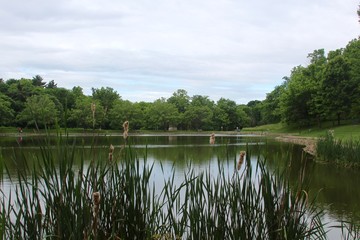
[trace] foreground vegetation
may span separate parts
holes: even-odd
[[[208,171],[195,174],[190,164],[183,180],[177,181],[174,174],[161,186],[155,186],[151,179],[153,172],[153,165],[147,163],[146,155],[140,158],[129,146],[119,149],[109,148],[108,153],[92,148],[90,164],[86,163],[85,155],[79,159],[74,159],[75,148],[66,144],[60,137],[55,150],[45,142],[40,156],[34,156],[40,164],[29,167],[11,179],[16,187],[10,196],[3,193],[1,199],[0,238],[7,239],[220,239],[325,239],[326,235],[321,217],[321,211],[317,210],[309,195],[304,178],[305,171],[300,171],[297,185],[289,185],[287,172],[270,172],[266,169],[264,159],[258,159],[255,165],[251,161],[251,153],[241,154],[239,158],[228,159],[235,170],[229,172],[219,163],[219,174],[215,177]],[[80,161],[75,168],[74,161]],[[349,234],[359,234],[355,230]]]
[[[317,160],[326,162],[330,163],[334,163],[338,165],[342,165],[346,167],[356,168],[360,168],[360,139],[355,140],[355,139],[344,140],[338,139],[340,140],[335,140],[333,131],[328,131],[324,137],[320,138],[317,142]]]

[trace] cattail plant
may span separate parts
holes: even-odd
[[[237,170],[239,171],[240,170],[242,165],[244,161],[244,157],[246,153],[245,151],[240,151],[240,155],[237,166]]]
[[[93,215],[93,219],[92,230],[95,237],[96,239],[97,234],[98,218],[99,216],[100,200],[101,199],[100,194],[99,192],[94,192],[93,195],[93,209],[92,211]]]
[[[211,145],[215,144],[215,135],[213,132],[210,136],[210,138],[209,142]]]
[[[128,137],[129,125],[129,121],[125,121],[123,124],[123,130],[124,128],[123,137],[126,143]]]
[[[108,158],[110,162],[111,162],[113,158],[114,146],[111,144],[110,143],[109,154]]]
[[[316,146],[316,160],[329,163],[335,163],[335,164],[350,168],[360,168],[360,140],[356,139],[343,140],[341,139],[335,139],[333,130],[329,130],[324,137],[318,139]]]
[[[92,116],[93,120],[93,129],[95,129],[95,116],[96,108],[96,104],[93,102],[91,105]]]

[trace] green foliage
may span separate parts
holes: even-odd
[[[13,120],[15,111],[11,108],[11,103],[12,103],[11,99],[2,93],[0,91],[0,126],[8,125]]]
[[[266,99],[262,102],[262,111],[261,109],[262,117],[262,123],[277,123],[281,121],[280,102],[280,97],[282,94],[284,90],[285,86],[285,81],[282,85],[278,86],[276,86],[274,90],[266,95]]]
[[[103,115],[104,113],[103,119],[101,123],[101,127],[108,128],[109,123],[108,114],[112,109],[114,104],[115,104],[115,101],[120,99],[120,95],[112,88],[108,87],[104,88],[105,87],[102,87],[99,89],[92,88],[92,96],[94,100],[98,100],[99,104],[100,103],[103,110]]]
[[[283,121],[289,124],[294,123],[301,125],[308,125],[310,118],[310,110],[309,101],[313,92],[313,89],[311,79],[306,78],[306,68],[299,66],[292,70],[291,75],[289,80],[286,84],[286,88],[280,98],[280,107]]]
[[[360,76],[360,63],[359,58],[360,54],[359,39],[351,41],[344,49],[339,49],[329,52],[326,59],[324,49],[316,50],[308,56],[310,63],[307,67],[299,66],[293,69],[289,78],[287,78],[282,91],[279,97],[279,102],[269,99],[264,102],[272,107],[272,109],[280,109],[282,121],[290,125],[296,125],[302,127],[311,125],[317,123],[319,128],[324,121],[332,120],[336,120],[339,126],[341,119],[359,118]]]
[[[242,105],[238,105],[233,101],[226,99],[222,99],[216,104],[206,96],[196,95],[190,98],[186,91],[182,89],[177,90],[169,99],[162,98],[152,102],[138,102],[133,103],[127,100],[122,100],[119,94],[110,87],[102,87],[99,89],[92,88],[92,96],[85,96],[81,87],[75,87],[71,90],[57,87],[56,83],[52,79],[47,85],[40,76],[36,76],[32,79],[10,79],[6,82],[0,81],[0,91],[2,94],[0,98],[0,102],[3,112],[1,122],[4,126],[30,126],[35,125],[40,120],[29,118],[35,116],[30,114],[29,105],[25,111],[26,100],[34,95],[48,95],[53,103],[58,114],[57,124],[62,127],[79,128],[118,129],[122,128],[122,123],[126,120],[132,121],[132,130],[144,129],[155,130],[167,130],[169,126],[176,127],[180,130],[221,130],[232,130],[246,126],[251,122],[250,118]],[[94,119],[91,110],[88,106],[93,103],[97,105]],[[11,121],[7,121],[16,116],[17,122]],[[44,124],[38,124],[37,128],[42,128]]]
[[[259,125],[262,121],[262,113],[263,104],[261,101],[257,100],[252,100],[254,101],[250,101],[247,105],[247,107],[245,111],[249,117],[250,119],[250,126],[255,126]]]
[[[178,89],[177,91],[173,93],[173,95],[169,98],[167,100],[168,103],[175,105],[177,109],[179,114],[178,117],[178,121],[177,125],[178,129],[185,129],[189,122],[185,120],[185,114],[188,110],[188,108],[190,104],[190,98],[188,95],[186,90],[182,89]]]
[[[145,125],[145,111],[139,103],[133,103],[129,101],[125,100],[117,100],[116,102],[115,100],[113,107],[109,112],[109,117],[110,127],[113,129],[120,129],[124,128],[122,126],[125,121],[130,120],[131,120],[131,128],[134,129],[140,129],[144,127]]]
[[[40,75],[36,75],[34,78],[33,76],[32,83],[34,86],[43,87],[46,85],[46,82],[43,81],[43,79]]]
[[[50,96],[46,94],[41,95],[34,95],[28,98],[27,98],[24,109],[17,117],[17,122],[27,122],[28,125],[35,124],[37,130],[39,126],[44,127],[53,125],[56,121],[58,116],[58,110],[57,110],[54,102],[52,101]]]
[[[221,98],[217,101],[217,103],[214,110],[214,123],[216,127],[216,130],[231,130],[229,131],[235,130],[238,126],[239,128],[243,126],[243,120],[244,120],[241,115],[244,113],[238,107],[235,102],[229,99]]]
[[[146,109],[146,113],[145,114],[147,122],[147,126],[151,129],[156,130],[166,130],[171,126],[176,126],[179,122],[179,117],[180,115],[175,105],[167,102],[166,101],[165,99],[158,99]]]
[[[103,120],[105,116],[105,112],[99,101],[95,100],[88,96],[84,96],[77,97],[75,101],[75,107],[72,109],[70,111],[68,120],[71,126],[75,127],[88,128],[98,127],[101,123]],[[95,110],[94,115],[93,115],[91,107],[94,102],[95,106]]]
[[[190,129],[207,130],[211,130],[213,114],[212,110],[207,106],[195,105],[190,105],[185,113],[184,119],[189,125]]]
[[[175,92],[174,92],[172,96],[167,100],[169,103],[174,104],[180,113],[184,113],[189,105],[190,103],[190,98],[188,95],[186,90],[183,89],[179,89]]]
[[[207,96],[196,95],[192,97],[190,104],[184,114],[185,121],[188,125],[189,130],[190,129],[203,130],[212,130],[214,125],[213,123],[214,115],[213,110],[215,106],[215,103],[208,98]]]
[[[329,61],[325,69],[323,86],[324,94],[324,107],[327,111],[327,115],[330,116],[335,115],[337,119],[339,125],[340,123],[341,115],[349,115],[351,108],[351,102],[353,91],[356,87],[350,79],[350,69],[349,64],[346,59],[342,56],[337,56]]]

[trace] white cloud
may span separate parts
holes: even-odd
[[[141,0],[112,1],[108,0],[57,1],[41,0],[22,1],[18,0],[10,1],[0,0],[1,5],[0,14],[0,73],[2,78],[31,77],[39,73],[48,81],[54,79],[60,87],[70,88],[79,85],[89,94],[92,87],[112,86],[123,98],[133,101],[151,101],[160,97],[168,97],[178,89],[186,89],[190,95],[206,95],[215,100],[224,97],[243,103],[257,99],[264,99],[267,93],[282,82],[282,77],[289,74],[292,67],[307,63],[306,55],[316,49],[323,48],[327,51],[343,47],[352,39],[358,36],[357,3],[351,0],[287,1],[274,1],[256,0],[252,1],[214,0],[172,0],[168,1],[160,0],[149,1]]]

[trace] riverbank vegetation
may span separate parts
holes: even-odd
[[[331,131],[335,139],[340,140],[360,139],[360,124],[354,124],[350,121],[344,121],[343,125],[337,126],[333,126],[331,122],[324,122],[322,127],[315,126],[311,127],[294,128],[282,123],[273,124],[269,124],[256,127],[249,128],[245,128],[241,131],[244,133],[252,133],[272,135],[290,135],[296,137],[296,136],[300,137],[317,138],[325,137],[328,132]]]
[[[359,169],[360,165],[360,139],[351,139],[343,140],[334,138],[334,131],[328,131],[324,137],[318,139],[317,144],[317,161],[321,161],[329,163],[334,163],[337,165],[341,165],[346,167],[355,168]]]

